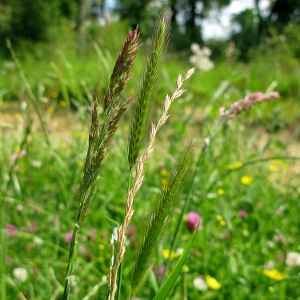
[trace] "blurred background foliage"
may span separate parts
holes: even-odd
[[[5,47],[4,43],[6,38],[10,39],[14,44],[18,44],[22,41],[27,40],[33,42],[53,40],[53,32],[55,28],[67,25],[72,30],[76,32],[83,38],[83,34],[97,33],[96,29],[91,27],[106,23],[118,19],[132,27],[139,25],[143,36],[148,37],[152,29],[153,21],[163,6],[168,5],[172,8],[173,48],[178,49],[188,49],[191,43],[198,43],[203,44],[201,22],[207,18],[210,11],[226,7],[233,1],[231,0],[171,0],[167,1],[151,0],[140,1],[130,0],[118,0],[114,1],[104,0],[55,0],[50,2],[45,0],[2,0],[0,6],[0,30],[1,50],[5,52]],[[268,9],[261,12],[260,0],[254,0],[253,9],[246,9],[233,16],[231,21],[234,29],[229,35],[228,40],[234,41],[238,52],[238,58],[247,59],[252,50],[265,43],[266,39],[278,34],[287,33],[293,37],[295,46],[299,37],[300,9],[300,0],[270,0]],[[298,56],[300,49],[295,49]],[[56,34],[60,34],[59,30]]]
[[[223,98],[232,99],[238,98],[249,92],[259,90],[263,91],[269,86],[276,87],[282,95],[296,103],[300,96],[300,71],[299,67],[300,49],[300,0],[253,0],[252,6],[231,16],[231,28],[221,39],[212,35],[209,39],[205,38],[205,22],[210,16],[211,12],[219,13],[230,5],[242,2],[234,0],[150,0],[143,1],[127,0],[54,0],[50,2],[45,0],[2,0],[0,4],[0,58],[3,63],[0,66],[0,101],[24,99],[25,91],[5,41],[10,40],[34,93],[45,103],[60,103],[64,106],[79,107],[83,104],[90,104],[96,94],[100,100],[105,90],[114,60],[122,44],[122,40],[129,28],[134,28],[138,23],[145,48],[141,51],[147,51],[147,45],[155,19],[164,6],[170,6],[173,13],[169,59],[163,73],[165,78],[158,93],[168,92],[171,84],[170,78],[176,77],[179,69],[188,69],[194,63],[191,59],[191,55],[200,55],[191,51],[191,45],[197,43],[202,48],[207,46],[210,50],[206,52],[213,63],[207,70],[199,70],[190,88],[195,98],[201,99],[205,105],[213,98],[216,90],[227,82],[227,87],[224,91]],[[135,77],[140,72],[143,59],[138,57],[135,69]],[[128,93],[134,94],[135,85],[131,84]],[[296,111],[290,107],[292,115]]]

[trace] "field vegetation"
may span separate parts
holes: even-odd
[[[95,121],[95,98],[99,103],[97,118],[100,123],[109,122],[118,106],[108,108],[103,105],[116,60],[126,39],[129,28],[126,22],[112,22],[100,27],[91,24],[85,29],[85,38],[80,38],[66,25],[52,28],[49,41],[32,44],[24,41],[16,46],[7,40],[0,68],[0,113],[1,219],[0,299],[85,299],[107,299],[110,277],[111,248],[114,243],[116,252],[124,242],[126,252],[121,267],[120,299],[166,299],[154,297],[171,277],[179,262],[187,253],[186,244],[191,247],[169,295],[169,299],[274,299],[291,300],[300,299],[299,271],[300,265],[300,187],[300,158],[299,154],[300,124],[300,101],[299,26],[287,27],[282,34],[272,33],[262,45],[251,52],[247,61],[242,61],[228,50],[231,45],[226,41],[206,43],[212,52],[210,59],[214,64],[207,70],[197,68],[183,83],[184,93],[175,99],[168,112],[169,119],[156,134],[153,154],[145,161],[143,183],[134,200],[134,212],[123,241],[111,242],[113,231],[123,223],[126,194],[134,184],[135,165],[140,164],[138,159],[127,160],[132,136],[138,125],[133,125],[137,95],[141,95],[140,73],[145,72],[145,57],[152,56],[148,38],[140,37],[139,44],[143,43],[136,56],[130,80],[124,92],[116,101],[129,106],[119,123],[98,178],[93,185],[97,190],[87,210],[86,219],[80,229],[75,265],[68,288],[71,295],[65,296],[65,281],[73,230],[80,199],[78,193],[84,172],[93,112]],[[190,49],[175,51],[171,41],[170,49],[159,63],[154,86],[140,149],[135,153],[138,158],[145,152],[151,123],[157,124],[163,113],[167,93],[171,97],[179,88],[178,74],[182,74],[181,80],[194,65],[189,60],[193,53]],[[132,283],[132,277],[139,272],[139,264],[133,266],[140,251],[140,238],[149,227],[145,229],[146,217],[160,201],[174,195],[178,196],[172,204],[172,216],[152,248],[153,261],[138,287]],[[257,105],[227,117],[233,103],[257,92],[267,95],[279,93],[280,97]]]

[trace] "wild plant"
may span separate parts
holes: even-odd
[[[77,195],[79,206],[71,240],[68,264],[66,275],[63,299],[68,299],[70,295],[71,277],[74,271],[78,235],[86,218],[90,204],[96,192],[96,183],[109,150],[120,120],[127,110],[131,102],[134,102],[133,114],[128,145],[128,185],[124,203],[125,209],[123,221],[115,228],[110,241],[111,255],[108,279],[107,300],[121,299],[122,267],[126,251],[125,235],[134,215],[134,198],[143,184],[145,164],[154,150],[154,145],[156,136],[161,127],[168,121],[170,105],[184,93],[183,84],[194,74],[194,69],[190,69],[185,76],[178,75],[175,90],[171,96],[166,95],[161,116],[157,122],[150,120],[150,107],[155,97],[160,71],[168,43],[170,28],[171,13],[167,8],[161,15],[156,24],[150,49],[150,54],[145,63],[139,83],[136,99],[132,97],[124,101],[121,96],[130,78],[135,59],[140,47],[138,43],[139,34],[137,29],[129,32],[127,38],[115,64],[108,88],[103,100],[103,122],[99,123],[98,106],[98,100],[94,102],[89,138],[89,144],[87,152],[83,175]],[[228,109],[221,109],[220,116],[209,137],[205,138],[202,148],[197,160],[196,167],[193,172],[193,165],[199,143],[193,140],[187,145],[179,156],[168,178],[167,183],[163,186],[155,203],[148,213],[144,228],[144,232],[140,239],[132,267],[132,274],[130,300],[134,297],[150,270],[154,261],[157,249],[160,245],[165,235],[182,191],[188,185],[187,191],[170,248],[170,254],[175,246],[182,222],[188,205],[193,183],[204,153],[217,131],[229,120],[255,105],[278,97],[277,93],[266,94],[255,93],[235,103]],[[166,299],[180,272],[194,241],[197,231],[195,230],[176,265],[153,299]]]

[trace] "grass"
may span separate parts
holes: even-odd
[[[208,73],[197,73],[185,84],[186,94],[171,105],[169,122],[157,137],[156,150],[146,166],[144,183],[135,200],[135,214],[127,234],[127,248],[123,266],[123,281],[121,289],[121,299],[129,298],[132,267],[139,238],[144,232],[145,215],[153,206],[185,142],[191,137],[201,138],[209,136],[221,106],[228,106],[251,91],[265,90],[276,80],[282,99],[259,106],[226,124],[216,135],[202,158],[197,171],[187,211],[195,211],[201,216],[203,227],[196,237],[192,251],[186,261],[183,271],[171,292],[170,299],[279,299],[299,299],[299,266],[288,266],[285,261],[289,252],[299,252],[299,170],[297,128],[297,115],[299,92],[299,67],[292,57],[282,60],[282,48],[278,49],[267,58],[258,55],[247,65],[231,61],[221,61]],[[49,130],[53,153],[39,130],[39,123],[33,111],[34,129],[26,138],[26,152],[14,162],[12,154],[17,153],[24,135],[22,122],[26,122],[26,111],[1,120],[0,164],[1,168],[1,224],[0,299],[58,299],[62,296],[70,239],[70,231],[73,227],[78,203],[74,200],[80,183],[86,153],[90,120],[89,107],[71,112],[71,108],[64,106],[63,87],[81,86],[80,81],[85,79],[88,88],[80,92],[86,101],[89,93],[102,99],[108,83],[99,82],[101,64],[108,63],[112,70],[110,55],[98,56],[91,50],[80,63],[75,54],[63,59],[62,66],[55,53],[48,61],[44,58],[33,69],[29,59],[20,60],[35,94],[38,95],[38,82],[45,87],[38,100],[47,99],[47,104],[40,103],[42,113],[49,129],[57,122],[64,121],[55,131]],[[109,154],[96,184],[98,191],[88,211],[88,218],[78,237],[77,259],[73,281],[71,299],[106,299],[110,257],[110,236],[116,224],[121,224],[124,217],[124,197],[126,193],[128,168],[127,155],[130,117],[121,120]],[[154,267],[136,296],[142,299],[152,299],[163,282],[161,274],[157,274],[158,268],[168,265],[168,275],[175,265],[181,250],[193,235],[184,222],[170,262],[167,264],[163,249],[169,249],[184,202],[184,194],[174,209],[174,218],[170,223],[161,245],[152,250],[155,254]],[[153,117],[160,116],[164,95],[174,90],[174,81],[180,72],[188,69],[187,61],[169,58],[154,104]],[[24,86],[20,84],[15,71],[11,68],[8,75],[0,77],[1,90],[8,89],[3,99],[14,100],[25,98]],[[194,279],[206,279],[207,290],[200,290]],[[134,78],[139,74],[143,59],[138,55],[137,66],[133,70]],[[53,71],[52,59],[60,70],[52,79],[47,74]],[[25,280],[16,273],[16,268],[23,268],[28,271]],[[136,86],[132,82],[125,91],[129,95],[135,92]],[[79,91],[72,96],[76,101]]]

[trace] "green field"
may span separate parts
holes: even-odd
[[[168,177],[179,155],[192,138],[198,140],[199,149],[203,148],[205,138],[211,136],[210,142],[205,151],[197,151],[192,170],[194,177],[188,181],[178,199],[173,216],[160,246],[155,249],[155,260],[152,268],[135,296],[141,299],[152,299],[176,264],[183,249],[192,236],[184,216],[176,245],[168,261],[168,254],[184,204],[189,201],[184,215],[192,211],[201,215],[202,224],[182,271],[169,295],[169,299],[274,299],[291,300],[300,299],[299,271],[300,263],[300,201],[300,158],[299,154],[300,124],[300,64],[288,41],[278,43],[275,37],[270,48],[258,50],[246,64],[231,58],[220,57],[212,70],[205,72],[198,70],[184,85],[185,93],[171,105],[169,121],[157,134],[154,152],[145,165],[144,182],[134,201],[134,214],[126,239],[127,248],[123,266],[123,279],[120,299],[129,299],[132,267],[139,238],[144,233],[144,220],[160,194],[168,183]],[[100,121],[104,118],[102,102],[117,55],[126,37],[127,27],[114,24],[99,33],[98,39],[80,46],[75,37],[68,37],[68,44],[62,36],[51,44],[25,45],[16,51],[16,58],[4,58],[0,68],[0,115],[1,217],[0,299],[62,299],[70,242],[78,207],[77,194],[82,175],[88,144],[92,104],[96,97],[100,104]],[[127,159],[129,134],[132,118],[131,108],[121,120],[97,182],[97,190],[78,238],[77,258],[71,285],[71,299],[106,299],[109,265],[111,256],[110,239],[114,228],[123,222],[129,172]],[[150,108],[152,122],[157,122],[160,117],[165,96],[174,92],[178,74],[184,75],[192,66],[189,62],[189,53],[169,52],[158,80],[159,84]],[[260,105],[215,128],[221,106],[228,108],[234,102],[256,91],[264,92],[279,91],[280,98]],[[125,100],[135,94],[146,51],[143,47],[138,55],[131,80],[123,96]],[[106,42],[107,36],[113,37],[110,43]],[[167,267],[167,271],[163,275],[162,267]]]

